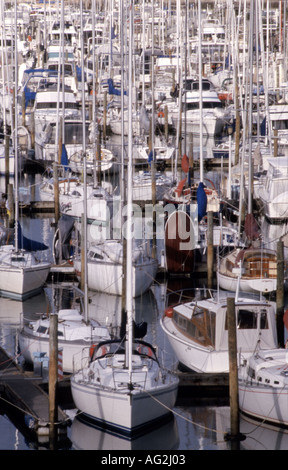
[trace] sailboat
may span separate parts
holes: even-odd
[[[18,125],[17,98],[15,101],[15,134],[14,138],[15,154],[15,227],[14,244],[4,245],[0,247],[0,295],[18,300],[23,300],[39,292],[46,280],[51,267],[51,263],[47,261],[43,261],[36,256],[36,250],[44,251],[48,248],[45,244],[38,242],[34,242],[22,236],[19,220],[18,160]],[[17,51],[17,40],[15,43],[15,86],[17,92],[18,76]],[[17,24],[17,8],[15,8],[15,24]]]
[[[132,237],[127,236],[126,305],[126,312],[127,316],[126,331],[118,341],[104,342],[99,344],[95,350],[90,363],[84,368],[71,377],[71,389],[74,402],[77,408],[81,411],[82,415],[106,428],[113,430],[131,437],[142,432],[166,417],[170,415],[176,400],[178,385],[178,378],[162,370],[152,345],[134,336],[133,325],[132,266]],[[133,221],[132,212],[132,112],[131,94],[129,94],[129,112],[128,173],[127,202],[129,209],[127,219],[127,225],[131,230]],[[133,45],[133,38],[132,31],[134,3],[129,14],[130,19],[129,40]],[[132,55],[132,47],[129,47],[129,62],[131,65]],[[132,67],[129,67],[129,84],[132,79]]]
[[[62,364],[64,373],[71,373],[76,370],[80,369],[83,354],[83,350],[89,355],[91,347],[105,339],[111,339],[109,331],[107,327],[102,325],[96,320],[92,320],[88,321],[88,316],[84,309],[83,292],[74,287],[74,299],[70,308],[60,308],[57,313],[58,317],[58,348],[62,350]],[[34,320],[22,318],[22,324],[18,335],[20,351],[26,362],[32,364],[36,353],[39,353],[49,358],[49,335],[50,319],[48,314],[44,313],[38,319]],[[79,299],[81,308],[77,306]]]
[[[89,289],[110,294],[118,295],[122,295],[122,279],[124,270],[123,243],[121,240],[103,240],[103,242],[91,243],[87,255],[88,283]],[[151,258],[146,252],[145,248],[135,245],[133,251],[132,263],[133,277],[133,298],[141,295],[149,289],[156,275],[158,267],[158,263],[156,259]],[[81,259],[77,256],[74,260],[74,265],[76,274],[80,280],[81,277]]]
[[[261,423],[277,425],[284,427],[288,427],[288,403],[287,398],[288,388],[287,357],[287,349],[274,349],[263,351],[257,351],[248,358],[245,364],[240,367],[238,373],[239,407],[242,413],[263,422]]]
[[[244,231],[251,245],[242,247],[238,247],[231,251],[220,260],[217,272],[217,276],[219,288],[235,292],[239,289],[241,291],[251,293],[264,293],[275,292],[277,287],[277,254],[275,250],[262,246],[256,222],[252,214],[248,214],[246,218]]]
[[[78,292],[80,301],[82,300],[82,307],[81,312],[73,306],[68,309],[60,309],[58,312],[58,347],[62,348],[63,368],[63,372],[72,372],[79,369],[82,366],[83,356],[93,353],[94,348],[100,341],[112,338],[106,326],[102,326],[97,320],[88,320],[88,292],[87,281],[86,258],[84,265],[84,292],[75,288],[76,293]],[[29,363],[33,357],[33,353],[38,352],[49,355],[49,334],[50,320],[49,316],[42,315],[43,317],[33,322],[24,323],[19,335],[19,344],[23,355]],[[84,219],[87,220],[87,195],[86,180],[87,176],[86,167],[86,160],[84,157]],[[82,96],[83,127],[85,125],[85,105],[84,96]],[[86,232],[87,224],[84,224],[84,244],[85,248],[87,244],[87,234]],[[83,149],[85,154],[86,141],[84,131],[83,134]],[[62,15],[64,15],[64,2],[62,5]]]
[[[245,223],[244,231],[248,240],[248,246],[241,249],[236,248],[235,250],[225,256],[220,260],[219,267],[217,271],[218,282],[220,288],[233,291],[239,290],[247,292],[261,293],[267,293],[276,291],[277,285],[277,254],[275,250],[268,249],[263,245],[256,221],[252,213],[253,191],[252,183],[254,166],[252,159],[252,139],[253,113],[252,91],[253,87],[253,65],[252,61],[253,51],[255,47],[253,36],[253,22],[251,19],[251,28],[249,42],[249,104],[248,125],[243,126],[247,133],[249,140],[248,163],[248,205]],[[242,167],[242,182],[244,178],[244,158],[243,156]],[[251,9],[255,7],[252,4]]]

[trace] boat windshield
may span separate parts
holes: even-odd
[[[175,310],[173,312],[173,320],[177,326],[177,327],[183,334],[188,336],[197,342],[205,346],[210,346],[215,347],[215,330],[216,316],[215,312],[209,311],[206,309],[195,305],[192,315],[190,319],[181,314]]]
[[[107,355],[111,356],[116,355],[125,355],[125,341],[108,341],[99,343],[97,347],[94,349],[93,354],[91,360],[93,361],[99,358]],[[133,344],[133,354],[144,356],[157,360],[156,354],[154,349],[152,345],[144,341],[136,340]]]

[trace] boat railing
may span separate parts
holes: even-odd
[[[205,298],[212,298],[216,296],[217,292],[210,289],[204,288],[185,288],[175,291],[167,292],[166,299],[166,307],[179,304],[184,302],[188,302],[196,299],[200,300]]]
[[[90,346],[89,348],[88,346],[83,348],[80,352],[74,354],[73,357],[73,371],[74,373],[79,371],[80,370],[84,371],[83,370],[88,367],[90,360]]]
[[[123,368],[119,369],[113,366],[113,381],[115,389],[127,388],[128,382],[127,377],[129,377],[130,382],[131,390],[136,389],[145,389],[146,387],[148,375],[148,369],[143,371],[141,358],[139,356],[139,369],[133,369],[130,375],[128,376],[128,372],[126,368],[125,371]]]

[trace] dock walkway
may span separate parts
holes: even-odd
[[[18,413],[21,419],[31,432],[34,432],[38,437],[49,436],[49,397],[39,385],[42,381],[41,377],[30,376],[31,374],[24,372],[13,361],[1,347],[0,350],[0,399],[5,403],[9,403]],[[58,424],[57,422],[58,435],[67,433],[68,417],[60,407],[58,407]]]

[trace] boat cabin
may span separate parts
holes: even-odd
[[[228,350],[227,306],[226,302],[221,305],[215,302],[211,303],[209,299],[198,303],[194,302],[180,305],[169,310],[174,325],[181,334],[196,343],[200,344],[206,348],[217,350]],[[249,344],[249,349],[260,340],[263,348],[270,348],[277,347],[277,340],[274,310],[269,302],[257,303],[245,301],[235,303],[238,348],[245,350]]]

